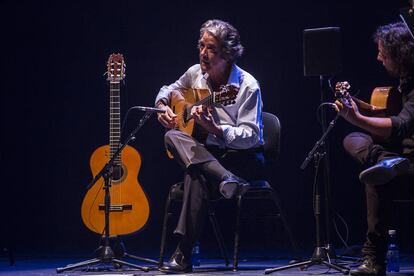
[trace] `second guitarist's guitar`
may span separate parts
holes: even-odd
[[[336,84],[335,91],[336,96],[343,104],[350,105],[349,99],[353,99],[356,104],[358,108],[360,113],[366,116],[373,117],[387,117],[395,115],[398,115],[402,108],[401,93],[392,87],[376,87],[373,91],[371,95],[370,103],[367,103],[357,98],[350,95],[349,92],[350,87],[349,83],[345,81],[346,82],[339,82]],[[379,142],[386,142],[386,139],[379,137],[375,135],[372,135],[373,139]]]
[[[337,82],[335,89],[336,97],[345,104],[349,104],[348,99],[352,98],[357,105],[361,113],[366,116],[375,117],[387,117],[391,116],[396,115],[401,111],[402,105],[401,98],[401,94],[397,90],[392,87],[376,87],[371,94],[370,103],[367,103],[349,94],[350,86],[349,82],[343,81],[345,82]]]
[[[111,236],[129,234],[137,231],[145,225],[149,216],[149,202],[143,190],[138,182],[138,175],[141,164],[141,158],[139,153],[132,147],[127,145],[123,150],[120,157],[116,158],[114,164],[115,164],[110,181],[110,190],[111,204],[109,208],[110,212],[109,218],[110,222],[110,227],[109,232]],[[90,165],[93,176],[96,176],[104,166],[115,153],[120,145],[121,124],[120,107],[120,81],[124,79],[125,75],[125,64],[122,54],[111,54],[107,64],[108,69],[107,73],[110,86],[110,134],[109,145],[105,145],[100,147],[94,151],[90,159]],[[102,176],[87,192],[83,201],[81,209],[81,213],[84,224],[92,231],[102,235],[105,226],[104,199],[105,192],[103,188],[104,182]]]

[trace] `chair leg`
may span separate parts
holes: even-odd
[[[242,204],[242,196],[238,194],[237,198],[236,217],[235,233],[234,242],[233,262],[233,271],[237,271],[238,269],[238,259],[239,239],[240,223],[240,219]]]
[[[229,261],[226,249],[225,250],[224,240],[217,221],[215,214],[211,209],[209,212],[209,218],[213,228],[214,233],[220,249],[222,257],[224,258],[226,266],[230,265],[229,264]]]
[[[169,212],[170,208],[171,200],[171,196],[169,192],[167,199],[165,207],[165,211],[164,215],[162,232],[161,241],[159,258],[158,267],[162,267],[164,262],[165,245],[166,241],[166,235],[167,231],[168,221],[170,214]]]
[[[278,209],[282,222],[284,229],[288,236],[289,241],[296,256],[296,258],[299,258],[300,257],[299,252],[297,245],[297,244],[294,238],[291,230],[287,222],[286,217],[284,213],[282,207],[281,209],[280,201],[275,191],[272,189],[271,195],[274,203],[275,203],[277,209]]]

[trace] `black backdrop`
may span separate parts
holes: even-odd
[[[303,77],[302,52],[302,30],[308,28],[335,26],[341,27],[343,70],[334,80],[349,80],[355,89],[360,89],[360,98],[367,99],[374,86],[394,84],[376,60],[376,47],[372,40],[372,34],[377,26],[398,20],[398,9],[407,5],[406,1],[356,1],[352,0],[320,1],[83,1],[0,1],[2,34],[2,123],[1,150],[2,172],[1,191],[2,243],[10,242],[18,254],[53,254],[73,252],[90,252],[97,246],[98,236],[85,228],[79,213],[87,183],[91,180],[89,158],[95,148],[108,142],[108,85],[103,75],[109,54],[119,52],[124,55],[127,65],[126,85],[122,89],[122,112],[132,105],[151,105],[160,86],[173,82],[190,66],[197,62],[196,44],[200,25],[208,19],[217,18],[231,22],[240,32],[246,51],[238,65],[252,73],[261,83],[265,110],[274,113],[280,118],[283,128],[282,154],[278,165],[268,173],[279,192],[290,223],[303,250],[312,249],[314,244],[314,226],[311,203],[313,174],[312,164],[303,172],[298,167],[322,132],[315,115],[320,96],[318,77]],[[143,156],[139,180],[151,203],[151,215],[146,227],[138,233],[125,238],[131,253],[153,252],[158,249],[164,203],[168,187],[182,176],[176,165],[165,156],[163,148],[163,131],[153,117],[142,129],[133,144]],[[340,119],[329,137],[331,150],[332,200],[335,211],[343,217],[350,229],[349,244],[359,244],[363,241],[365,228],[364,190],[357,180],[357,169],[344,152],[341,145],[342,138],[354,128]],[[252,228],[250,240],[274,235],[283,240],[283,231],[261,235],[259,229]],[[133,129],[142,114],[132,113],[128,121],[128,129]],[[223,216],[220,221],[231,230],[232,220]],[[342,247],[336,234],[331,234],[335,246]],[[338,221],[338,228],[345,236],[345,227]],[[335,115],[328,110],[328,120]]]

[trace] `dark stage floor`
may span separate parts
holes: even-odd
[[[148,275],[165,275],[156,270],[154,266],[142,262],[132,261],[127,258],[122,259],[125,261],[131,262],[135,264],[152,267],[155,269],[148,272],[126,269],[103,271],[102,270],[96,271],[97,266],[91,266],[89,271],[79,269],[77,270],[63,272],[59,274],[56,273],[56,268],[85,260],[81,258],[46,257],[40,258],[34,258],[27,257],[23,258],[16,258],[16,265],[10,266],[6,258],[0,258],[0,275],[9,275],[13,276],[22,275],[34,275],[38,276],[49,275]],[[187,275],[264,275],[264,269],[269,268],[278,267],[288,264],[289,260],[275,260],[256,258],[254,259],[242,259],[239,263],[239,271],[233,272],[230,267],[224,265],[223,260],[215,259],[202,259],[201,267],[196,267],[193,273]],[[343,275],[342,273],[327,269],[324,265],[315,265],[303,271],[297,268],[292,268],[270,274],[268,275],[313,275],[328,274]],[[400,273],[390,273],[387,275],[414,275],[414,256],[410,255],[402,255],[401,260],[401,269]],[[358,263],[339,259],[334,261],[347,267],[355,267]]]

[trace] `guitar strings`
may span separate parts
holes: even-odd
[[[194,106],[198,105],[202,105],[205,103],[207,103],[207,105],[211,105],[214,101],[214,94],[217,93],[225,93],[225,91],[229,89],[227,88],[232,85],[226,85],[222,87],[221,86],[220,92],[212,92],[210,95],[203,99],[195,103],[191,106],[191,110]],[[179,113],[175,114],[180,117],[184,114],[185,110],[184,110]]]
[[[199,105],[203,105],[204,103],[208,103],[206,104],[211,105],[213,102],[213,94],[210,94],[210,95],[203,99],[195,103],[191,106],[191,110],[194,106]],[[186,111],[182,110],[184,111],[180,111],[182,112],[175,114],[180,117],[185,114],[183,113]]]

